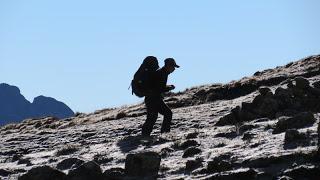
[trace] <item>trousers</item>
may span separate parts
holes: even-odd
[[[162,97],[160,96],[146,96],[145,99],[145,103],[147,111],[147,117],[145,122],[142,127],[142,135],[149,136],[150,136],[151,133],[154,125],[158,117],[158,115],[159,113],[164,116],[161,129],[161,133],[170,132],[170,127],[172,119],[172,116],[173,114],[171,110],[165,103]]]

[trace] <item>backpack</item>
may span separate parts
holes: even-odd
[[[149,57],[146,57],[141,65],[134,75],[134,77],[132,81],[131,80],[132,94],[134,94],[140,98],[145,96],[151,92],[150,86],[152,74],[159,68],[158,61],[156,57],[152,56],[147,56]]]

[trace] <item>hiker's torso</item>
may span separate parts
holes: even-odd
[[[169,74],[167,72],[164,68],[161,68],[152,74],[150,84],[150,88],[152,92],[151,96],[161,96],[162,94],[162,93],[166,92],[166,89],[168,77]]]

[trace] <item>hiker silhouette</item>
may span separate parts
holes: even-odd
[[[145,96],[145,103],[147,111],[147,117],[145,122],[142,127],[142,136],[150,136],[154,125],[158,117],[159,112],[164,116],[162,125],[161,129],[161,133],[170,132],[170,127],[173,113],[169,107],[165,104],[164,100],[163,93],[168,92],[176,88],[174,85],[167,85],[168,75],[174,72],[175,68],[179,68],[181,66],[178,66],[173,58],[168,58],[164,60],[165,65],[161,68],[150,74],[150,79],[148,87],[150,91]]]

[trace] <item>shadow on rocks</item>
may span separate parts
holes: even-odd
[[[129,152],[138,148],[138,147],[141,143],[140,144],[141,136],[139,135],[137,136],[129,136],[122,139],[117,142],[117,146],[119,146],[120,150],[125,153]]]

